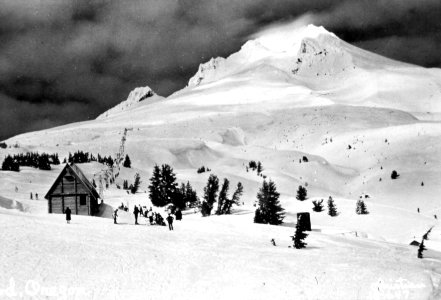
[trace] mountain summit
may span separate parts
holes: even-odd
[[[247,98],[266,100],[292,97],[291,105],[297,105],[338,104],[383,107],[419,113],[429,111],[441,113],[441,71],[437,69],[428,69],[392,60],[350,45],[322,27],[310,25],[299,29],[279,31],[274,29],[263,33],[255,39],[245,43],[239,51],[226,58],[213,58],[206,63],[200,65],[198,71],[189,81],[186,91],[190,93],[203,86],[206,102],[210,101],[209,94],[216,89],[216,94],[228,92],[228,98],[234,97],[241,103]],[[307,98],[311,101],[297,101]]]
[[[139,107],[139,103],[148,99],[148,102],[150,103],[164,98],[158,95],[149,87],[145,86],[146,87],[140,87],[136,88],[132,91],[130,93],[127,99],[123,101],[114,107],[108,110],[99,116],[98,115],[97,119],[101,119],[109,117],[119,113]]]

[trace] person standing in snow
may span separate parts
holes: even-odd
[[[139,205],[139,214],[143,216],[143,210],[141,205]]]
[[[182,220],[182,213],[180,209],[178,207],[175,214],[176,218],[176,220]]]
[[[70,224],[71,218],[71,211],[69,207],[68,206],[65,210],[67,224]]]
[[[115,210],[113,214],[114,224],[117,224],[118,208],[116,209]]]
[[[38,200],[38,193],[35,193],[35,199]]]
[[[138,225],[138,217],[139,211],[138,206],[135,205],[133,213],[134,213],[135,217],[135,225]]]
[[[152,208],[151,207],[147,214],[147,217],[148,215],[150,225],[153,225],[153,219],[154,215],[153,214]]]
[[[167,218],[166,217],[169,226],[169,230],[173,230],[173,217],[170,213]]]
[[[31,191],[30,196],[30,200],[33,200],[33,195]]]

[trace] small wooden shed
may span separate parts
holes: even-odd
[[[94,215],[98,212],[99,206],[98,200],[99,198],[99,194],[77,165],[72,163],[65,166],[47,193],[45,197],[48,201],[48,212],[53,213],[64,214],[65,208],[70,207],[72,214],[83,215]]]

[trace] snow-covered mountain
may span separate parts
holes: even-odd
[[[200,241],[222,239],[218,244],[223,249],[232,243],[240,245],[235,253],[246,252],[261,255],[257,249],[264,238],[267,243],[274,234],[279,240],[288,235],[285,228],[256,228],[252,223],[256,194],[264,178],[245,168],[250,160],[262,161],[263,175],[274,180],[281,195],[280,200],[286,211],[286,227],[296,223],[296,212],[310,211],[313,229],[310,246],[315,257],[333,266],[333,261],[339,261],[338,274],[318,276],[319,266],[311,262],[308,255],[295,259],[289,252],[279,256],[308,266],[302,278],[312,278],[311,288],[323,292],[330,286],[337,286],[342,293],[329,298],[386,298],[387,287],[378,288],[378,273],[385,264],[391,271],[387,280],[399,280],[403,264],[410,283],[415,283],[419,277],[433,284],[423,291],[405,289],[415,298],[430,296],[436,298],[441,277],[437,272],[440,257],[432,251],[431,260],[422,264],[409,257],[415,250],[407,245],[433,226],[432,237],[427,243],[428,248],[441,250],[441,241],[438,221],[433,215],[441,216],[440,194],[441,158],[441,70],[424,68],[392,60],[352,46],[320,27],[309,26],[281,33],[274,29],[244,44],[240,51],[226,58],[215,58],[202,65],[185,88],[166,98],[157,97],[148,87],[134,90],[125,101],[93,120],[20,135],[4,141],[12,148],[0,149],[0,158],[8,153],[35,151],[57,153],[62,158],[70,152],[80,150],[114,156],[119,149],[122,133],[128,128],[124,152],[131,157],[132,169],[123,168],[115,183],[122,185],[123,180],[133,180],[134,173],[140,173],[142,180],[141,189],[146,191],[154,164],[172,164],[180,182],[190,181],[201,198],[209,173],[196,173],[197,167],[206,166],[221,179],[228,178],[233,186],[239,181],[244,185],[243,203],[228,220],[192,216],[187,228],[195,234],[187,240],[196,241],[189,252],[206,257],[207,253],[194,246]],[[0,172],[0,206],[46,215],[46,204],[28,200],[30,191],[44,195],[59,171],[45,172],[25,168],[21,173]],[[128,195],[112,185],[105,193],[105,203],[117,207],[122,201],[150,206],[147,194]],[[330,195],[334,198],[340,215],[334,218],[322,213],[311,212],[312,200],[327,199]],[[342,283],[357,272],[356,254],[361,252],[369,263],[363,264],[363,273],[348,285]],[[355,204],[361,195],[365,199],[370,215],[360,216],[355,214]],[[276,298],[287,298],[293,295],[315,297],[309,293],[282,294],[279,284],[264,290],[275,292]],[[307,186],[308,198],[305,202],[296,200],[295,196],[298,185]],[[210,264],[213,269],[210,279],[221,273],[226,283],[232,281],[218,264]],[[153,234],[154,243],[168,249],[170,241]],[[375,290],[362,290],[354,294],[358,278]],[[58,221],[55,216],[49,221],[36,221],[42,232],[48,223]],[[252,273],[248,267],[241,265],[239,277]],[[333,256],[354,257],[354,261],[341,261]],[[397,180],[390,179],[393,169],[401,175]],[[329,249],[334,245],[340,248],[337,255]],[[284,278],[293,270],[288,268],[280,276]],[[108,226],[92,220],[96,227]],[[131,285],[120,278],[124,288]],[[250,291],[254,286],[247,280],[246,284]],[[393,250],[393,257],[383,256]],[[402,294],[390,298],[403,299]],[[120,250],[124,246],[119,243],[115,246]],[[283,261],[279,259],[274,263],[283,265]],[[231,229],[235,236],[227,237]],[[166,257],[176,257],[168,251]],[[10,187],[17,185],[19,192]],[[213,237],[212,230],[220,233]]]
[[[188,91],[197,91],[199,86],[207,90],[217,87],[216,96],[225,91],[227,98],[233,88],[243,89],[244,85],[254,87],[237,94],[246,97],[274,100],[282,87],[285,91],[284,96],[292,95],[291,103],[296,103],[296,98],[308,97],[316,101],[310,101],[311,106],[318,103],[384,107],[414,112],[441,112],[441,69],[427,69],[391,60],[353,46],[343,41],[323,28],[310,25],[281,36],[275,32],[245,43],[240,51],[227,58],[215,58],[200,66],[198,72],[189,80]],[[210,103],[210,95],[204,95],[204,101]],[[303,102],[298,105],[309,105]],[[238,86],[237,82],[245,83]]]
[[[139,106],[147,102],[152,103],[163,99],[164,97],[157,95],[150,87],[147,86],[143,87],[139,87],[130,92],[128,98],[117,105],[98,116],[97,119],[107,118],[114,115],[131,110],[138,108]]]

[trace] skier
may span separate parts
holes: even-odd
[[[140,215],[144,215],[143,212],[142,206],[140,204],[139,207],[139,211]]]
[[[149,212],[148,210],[147,217],[148,215],[150,225],[153,225],[153,215],[152,208],[150,208]]]
[[[68,206],[65,210],[67,224],[70,224],[71,218],[71,211],[69,207]]]
[[[35,199],[38,200],[38,193],[35,193]]]
[[[30,196],[30,200],[33,200],[33,195],[31,191]]]
[[[275,240],[273,239],[271,239],[271,243],[274,245],[272,246],[276,246]]]
[[[176,218],[176,220],[182,220],[182,213],[178,207],[175,214]]]
[[[138,225],[138,217],[139,211],[138,206],[135,205],[133,213],[134,213],[135,217],[135,225]]]
[[[118,214],[117,215],[118,211],[118,208],[114,210],[113,215],[112,215],[114,220],[114,224],[117,224],[117,220]]]
[[[166,225],[163,218],[159,213],[155,213],[155,222],[157,225],[164,226]]]
[[[169,226],[169,230],[173,230],[173,217],[170,213],[167,218],[166,217]]]

